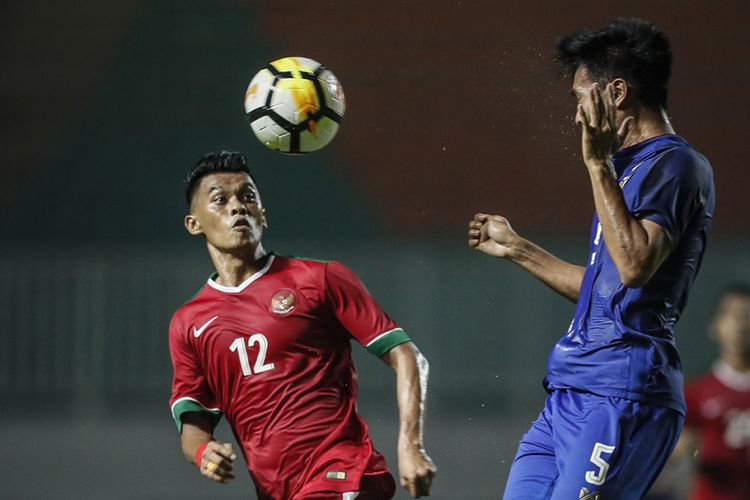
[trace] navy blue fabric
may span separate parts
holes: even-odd
[[[550,354],[545,386],[548,390],[572,388],[606,396],[619,397],[673,408],[684,415],[683,374],[673,335],[675,326],[686,304],[689,290],[700,267],[713,214],[715,199],[712,170],[708,161],[679,136],[670,134],[656,137],[620,151],[614,157],[614,166],[628,209],[636,218],[651,220],[661,227],[671,243],[671,253],[646,285],[636,288],[623,286],[618,271],[609,253],[596,215],[592,224],[590,254],[573,320],[567,332],[558,342]]]
[[[605,397],[577,391],[559,390],[549,396],[541,413],[521,441],[506,484],[503,500],[567,500],[575,498],[633,500],[640,499],[656,478],[672,452],[682,429],[685,418],[673,409],[619,398]]]

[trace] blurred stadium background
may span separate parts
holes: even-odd
[[[579,2],[569,1],[330,1],[126,0],[63,2],[28,0],[0,4],[0,78],[2,173],[0,197],[0,499],[144,499],[255,498],[248,476],[242,471],[234,484],[221,487],[201,478],[183,459],[167,405],[171,376],[165,329],[172,312],[202,284],[212,269],[203,245],[183,231],[183,174],[203,152],[222,149],[243,150],[251,158],[271,220],[266,245],[279,253],[340,260],[354,268],[386,309],[403,324],[432,362],[427,447],[440,469],[433,495],[435,499],[498,498],[519,436],[540,408],[546,354],[568,323],[573,307],[511,265],[471,252],[465,242],[466,221],[477,211],[506,214],[517,230],[572,261],[584,261],[592,207],[566,80],[558,78],[549,53],[556,37],[581,27],[597,28],[616,16],[639,16],[658,22],[671,37],[675,56],[669,108],[677,130],[712,160],[716,175],[718,205],[712,241],[677,337],[689,376],[708,367],[716,351],[704,332],[713,296],[725,283],[750,279],[750,234],[748,129],[750,50],[746,1]],[[349,105],[342,130],[329,148],[306,157],[286,157],[263,150],[245,123],[241,100],[247,81],[264,64],[285,54],[313,57],[334,70],[344,87]],[[397,418],[391,372],[359,348],[360,408],[393,469]]]

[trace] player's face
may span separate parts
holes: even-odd
[[[584,95],[588,93],[595,85],[596,81],[591,78],[585,66],[579,66],[574,73],[573,81],[570,94],[575,97],[577,102],[580,102]]]
[[[608,83],[613,85],[615,95],[616,111],[616,117],[615,121],[618,127],[623,117],[620,113],[620,110],[628,90],[627,83],[621,78],[615,78],[612,82],[604,82],[593,79],[585,66],[581,65],[576,70],[574,74],[570,94],[575,97],[577,103],[581,103],[598,82],[600,92],[604,92]]]
[[[723,349],[737,355],[750,356],[750,297],[737,294],[728,295],[721,300],[714,322],[714,332]]]
[[[190,213],[185,219],[185,227],[192,235],[203,234],[210,245],[221,251],[230,252],[237,249],[256,248],[260,243],[264,229],[267,224],[259,193],[251,178],[246,173],[216,173],[204,177],[195,192]]]

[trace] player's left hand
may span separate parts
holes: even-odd
[[[427,454],[423,448],[411,446],[400,446],[398,451],[400,484],[409,492],[413,498],[418,498],[424,496],[429,496],[432,481],[437,469],[431,458]]]
[[[589,169],[610,164],[612,154],[618,150],[634,122],[634,117],[626,117],[618,128],[616,121],[616,103],[614,87],[610,82],[602,92],[597,83],[581,98],[576,111],[575,122],[582,130],[582,153],[584,162]]]

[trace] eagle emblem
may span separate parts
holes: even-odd
[[[294,291],[287,289],[280,289],[273,294],[271,300],[271,311],[276,314],[284,315],[290,313],[295,308],[297,300]]]

